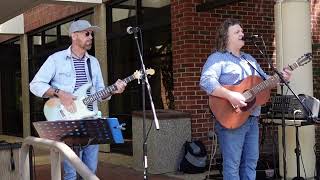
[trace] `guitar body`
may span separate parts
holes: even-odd
[[[76,108],[76,112],[72,113],[66,110],[64,106],[63,106],[58,98],[52,98],[50,99],[45,103],[43,111],[45,116],[48,121],[63,120],[78,120],[86,118],[91,118],[95,116],[96,112],[88,110],[87,108],[87,104],[89,104],[99,99],[104,97],[113,91],[116,91],[117,89],[116,85],[114,84],[110,86],[106,87],[106,88],[88,96],[87,95],[86,93],[89,88],[91,88],[91,83],[86,83],[77,89],[77,90],[73,95],[77,97],[78,98],[74,101]],[[126,77],[126,78],[122,80],[126,83],[128,83],[136,79],[140,79],[143,75],[141,71],[136,70],[131,76]],[[154,69],[147,69],[145,72],[146,75],[152,75],[155,73]]]
[[[260,105],[265,104],[269,100],[270,94],[271,89],[265,89],[265,90],[246,100],[247,106],[245,107],[235,109],[228,100],[219,97],[213,96],[209,96],[209,105],[211,110],[215,116],[217,121],[224,127],[228,129],[234,129],[239,127],[246,122],[247,118],[251,115],[251,110]],[[251,90],[251,88],[257,85],[263,81],[259,76],[249,76],[242,81],[239,85],[232,85],[222,86],[229,90],[238,92],[243,93]]]
[[[44,113],[45,116],[48,121],[63,120],[76,120],[93,117],[96,115],[96,112],[88,110],[86,105],[83,102],[83,98],[87,97],[86,92],[91,86],[90,82],[86,84],[82,85],[73,95],[77,97],[78,98],[74,101],[76,108],[76,112],[72,113],[66,110],[64,106],[60,102],[59,98],[50,98],[45,104],[43,109]]]

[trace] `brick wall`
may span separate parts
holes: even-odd
[[[318,3],[315,1],[311,1],[311,21],[313,48],[313,66],[314,82],[314,96],[318,98],[320,98],[320,66],[319,62],[320,54],[320,26],[319,28],[320,22],[319,15],[318,15],[320,12],[320,3]]]
[[[319,28],[320,22],[319,14],[320,12],[320,3],[317,1],[311,1],[311,19],[312,39],[312,47],[313,59],[312,63],[313,71],[313,83],[314,97],[320,99],[320,26]],[[319,125],[317,125],[315,135],[316,133],[316,147],[317,155],[319,158],[320,144],[319,146],[320,140],[320,129]]]
[[[79,3],[76,5],[72,5],[52,4],[42,4],[36,7],[29,10],[25,13],[24,14],[25,28],[25,32],[29,32],[30,31],[48,24],[59,20],[82,11],[89,8],[85,5],[79,5]]]
[[[199,87],[199,79],[202,67],[208,56],[213,50],[213,45],[215,37],[215,31],[221,22],[227,18],[235,18],[240,20],[244,29],[245,33],[253,34],[257,33],[262,34],[267,45],[268,54],[273,54],[274,49],[274,1],[270,0],[258,2],[252,0],[235,3],[222,7],[210,10],[209,12],[196,12],[196,6],[202,2],[201,0],[172,0],[171,9],[171,15],[173,55],[174,83],[175,106],[177,110],[187,112],[192,115],[192,137],[204,141],[207,146],[210,144],[207,137],[207,133],[213,126],[212,120],[210,120],[210,116],[208,108],[208,97]],[[245,50],[255,56],[265,70],[268,71],[266,61],[261,61],[261,57],[252,45],[248,45]]]
[[[17,36],[14,35],[0,35],[0,43],[13,38]]]
[[[214,36],[214,32],[212,29],[216,23],[215,18],[209,13],[197,13],[194,6],[202,1],[200,0],[173,0],[171,3],[171,23],[172,29],[173,63],[174,90],[175,104],[176,109],[182,111],[190,113],[192,116],[192,137],[197,138],[197,139],[206,137],[206,134],[212,125],[212,122],[208,120],[208,115],[207,98],[204,93],[205,92],[200,91],[198,84],[202,65],[207,56],[211,52]]]

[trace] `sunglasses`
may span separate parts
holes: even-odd
[[[91,36],[89,35],[93,36],[93,33],[88,31],[86,31],[85,34],[86,37]]]

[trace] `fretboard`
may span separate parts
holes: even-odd
[[[262,91],[267,90],[265,89],[270,89],[276,86],[280,81],[280,79],[278,75],[276,74],[274,75],[262,82],[258,84],[249,90],[244,93],[243,94],[246,100],[256,96],[256,95]]]
[[[243,95],[245,98],[247,100],[251,98],[256,96],[257,94],[266,89],[270,89],[276,86],[280,81],[280,79],[278,75],[276,74],[266,80],[258,84],[249,90],[244,93],[243,94]],[[299,64],[296,62],[286,67],[288,68],[292,71],[299,67]]]
[[[113,91],[117,90],[117,88],[115,84],[114,84],[112,85],[111,85],[107,87],[103,90],[101,90],[83,99],[83,103],[86,105],[87,105],[103,97],[105,97]],[[128,77],[122,80],[126,83],[128,83],[135,79],[134,75],[132,75]]]

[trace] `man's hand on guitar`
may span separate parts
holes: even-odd
[[[68,111],[72,113],[73,113],[77,111],[76,105],[75,105],[74,101],[76,98],[77,97],[67,92],[60,90],[59,93],[59,98],[61,103],[65,108]]]
[[[116,90],[111,93],[113,94],[119,94],[123,92],[124,91],[127,84],[122,80],[118,79],[115,84],[115,86],[118,88]]]
[[[230,91],[228,94],[228,99],[232,106],[236,109],[239,109],[237,108],[247,106],[247,103],[245,102],[245,98],[241,93],[233,91]]]
[[[291,72],[288,68],[284,68],[282,72],[281,73],[283,77],[284,80],[288,82],[290,79],[292,74],[292,70]]]

